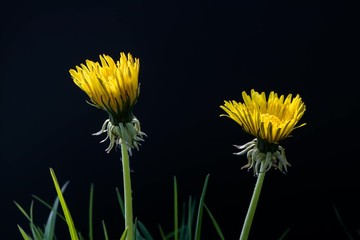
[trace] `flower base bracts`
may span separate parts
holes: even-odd
[[[132,155],[132,148],[136,148],[139,151],[140,141],[144,141],[143,137],[147,135],[141,131],[140,124],[139,120],[134,117],[131,122],[122,123],[122,121],[115,126],[108,118],[104,123],[100,131],[92,135],[100,135],[103,133],[108,133],[105,139],[101,141],[101,143],[109,139],[110,142],[108,148],[104,150],[108,153],[111,151],[114,146],[119,146],[123,141],[126,145],[130,155]]]
[[[248,163],[240,169],[247,168],[249,171],[252,167],[255,176],[259,175],[260,171],[261,162],[264,162],[265,166],[264,167],[265,171],[269,170],[273,167],[280,170],[282,172],[287,172],[287,166],[291,166],[287,161],[285,154],[285,149],[279,145],[275,145],[273,144],[269,145],[262,140],[256,138],[251,141],[243,145],[233,145],[242,151],[233,154],[238,155],[242,155],[247,154]],[[269,151],[262,151],[266,149]]]

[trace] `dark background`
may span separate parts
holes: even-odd
[[[141,94],[134,112],[148,136],[139,151],[134,151],[131,161],[134,213],[149,229],[156,239],[160,239],[158,223],[168,232],[172,229],[173,177],[177,177],[180,202],[187,201],[190,195],[198,199],[206,176],[210,174],[208,189],[205,201],[219,223],[227,240],[238,239],[256,178],[249,172],[239,169],[247,162],[244,156],[235,156],[233,144],[244,144],[252,139],[234,121],[218,116],[223,113],[219,106],[226,100],[241,100],[241,92],[253,88],[259,91],[300,94],[308,108],[301,122],[308,123],[305,127],[295,130],[292,138],[287,139],[280,144],[286,148],[288,160],[292,165],[286,175],[272,170],[267,174],[249,239],[278,239],[286,229],[291,228],[286,239],[349,239],[334,212],[335,205],[355,240],[360,227],[359,182],[358,120],[359,102],[357,83],[359,78],[358,13],[356,6],[343,1],[254,1],[115,1],[99,2],[51,1],[3,1],[0,6],[1,38],[0,46],[1,74],[1,170],[0,178],[1,200],[0,239],[21,239],[17,224],[28,230],[28,222],[14,204],[14,199],[28,211],[34,194],[51,203],[56,195],[49,172],[49,166],[54,169],[61,184],[70,180],[65,196],[77,228],[86,236],[88,200],[90,184],[95,183],[95,239],[102,239],[101,219],[106,221],[110,239],[118,239],[124,227],[116,198],[116,187],[122,188],[120,151],[105,152],[108,142],[99,145],[104,136],[91,136],[99,130],[107,115],[85,103],[87,96],[73,83],[68,71],[88,59],[97,61],[99,54],[108,54],[117,60],[120,51],[129,52],[140,59]],[[49,210],[35,200],[34,216],[38,225],[44,224]],[[204,217],[203,239],[218,239],[206,213]],[[65,225],[59,221],[57,234],[60,239],[70,239]]]

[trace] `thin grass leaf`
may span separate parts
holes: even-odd
[[[133,232],[134,240],[137,240],[139,236],[137,235],[139,234],[137,230],[137,218],[135,218],[134,227],[133,225],[134,229],[133,227],[134,234]]]
[[[78,232],[78,236],[80,240],[85,240],[85,239],[80,232]]]
[[[41,236],[40,239],[42,239],[40,240],[45,239],[44,233],[41,227],[39,226],[35,226],[37,233]]]
[[[124,202],[122,197],[117,187],[116,190],[118,200],[122,214],[125,220],[125,213]]]
[[[168,234],[167,233],[166,238],[167,240],[170,239],[172,239],[174,236],[174,232],[172,232]]]
[[[164,234],[163,230],[159,224],[159,228],[161,236],[163,240],[167,240],[173,238],[174,236],[174,232],[171,232],[166,235]]]
[[[221,230],[219,226],[219,225],[215,219],[213,215],[209,209],[206,205],[205,203],[204,206],[207,212],[210,217],[215,228],[221,240],[224,240],[225,239]]]
[[[287,228],[284,232],[280,237],[278,240],[283,240],[286,236],[290,230],[290,228]]]
[[[30,207],[30,227],[32,234],[32,235],[35,240],[39,240],[43,239],[43,235],[36,226],[33,221],[33,209],[34,201],[32,201]]]
[[[134,228],[134,236],[135,236],[134,240],[148,240],[146,239],[145,239],[139,231],[138,228],[138,224],[139,222],[137,218],[135,219]]]
[[[32,197],[38,201],[51,210],[52,210],[52,206],[50,205],[42,199],[39,197],[35,195],[32,195]],[[66,222],[65,218],[61,213],[57,212],[56,211],[56,215],[60,217],[64,222]]]
[[[187,226],[185,221],[186,217],[186,205],[187,204],[183,203],[182,214],[182,218],[180,226],[181,231],[180,232],[180,237],[179,235],[180,240],[181,240],[185,239],[186,235]]]
[[[162,240],[166,240],[165,234],[164,233],[160,224],[159,223],[159,228],[160,234],[162,238]]]
[[[58,211],[59,202],[59,198],[57,196],[53,204],[53,206],[48,218],[47,222],[45,226],[44,237],[44,239],[51,240],[54,238],[55,234],[54,235],[55,230],[56,218],[56,214]],[[62,192],[64,192],[69,183],[69,181],[67,181],[63,186],[61,189]]]
[[[187,223],[188,235],[188,240],[192,240],[192,228],[194,217],[195,209],[196,205],[195,201],[192,201],[192,197],[190,195],[189,199],[188,212],[188,219]]]
[[[108,235],[106,227],[104,220],[102,220],[103,231],[104,233],[105,240],[108,240]]]
[[[175,175],[174,177],[174,235],[175,233],[174,239],[177,240],[179,239],[178,226],[178,198],[177,181]]]
[[[31,218],[30,217],[26,212],[21,206],[22,205],[18,204],[15,200],[14,203],[20,211],[28,220],[29,221],[31,221]]]
[[[203,213],[204,201],[207,187],[210,174],[209,176],[209,173],[206,177],[202,192],[200,199],[200,200],[198,208],[198,212],[195,231],[195,235],[194,239],[196,240],[200,240],[201,236],[201,229]]]
[[[94,186],[95,185],[91,184],[90,189],[89,206],[89,239],[92,240],[93,240],[93,200],[94,190]]]
[[[151,235],[150,233],[145,226],[141,221],[136,222],[138,223],[138,226],[139,230],[142,234],[146,240],[154,240],[154,239]]]
[[[126,228],[123,233],[120,239],[121,240],[125,240],[127,236],[127,234],[128,228]]]
[[[60,188],[55,174],[52,168],[50,168],[50,172],[56,189],[57,194],[59,198],[65,217],[68,227],[70,234],[71,240],[79,240],[75,226],[73,221],[71,215],[64,198],[63,196]]]
[[[37,240],[41,240],[43,239],[43,235],[42,234],[39,230],[37,226],[32,223],[31,222],[30,227],[33,239]]]
[[[18,225],[17,225],[20,232],[24,240],[32,240],[32,238],[28,236],[26,232]]]
[[[335,214],[339,222],[347,236],[349,240],[353,240],[353,238],[348,229],[346,225],[342,219],[334,203],[333,207]]]

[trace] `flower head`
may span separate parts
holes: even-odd
[[[132,147],[138,148],[138,143],[145,134],[140,131],[140,123],[133,114],[133,108],[138,98],[140,90],[138,80],[140,63],[138,58],[134,59],[129,52],[126,57],[125,53],[121,52],[119,60],[115,62],[110,56],[104,54],[99,56],[101,62],[94,62],[90,60],[86,60],[85,64],[81,64],[74,69],[70,69],[69,72],[75,84],[87,94],[90,99],[90,104],[107,112],[110,118],[105,122],[101,130],[96,135],[107,132],[107,137],[104,141],[108,138],[110,139],[110,146],[106,149],[109,153],[115,144],[119,144],[121,141],[125,141],[130,152]]]
[[[279,144],[280,141],[288,137],[294,129],[304,126],[306,124],[297,125],[307,108],[298,94],[293,98],[291,93],[285,98],[284,94],[279,97],[273,90],[266,99],[265,92],[259,93],[252,89],[249,97],[244,90],[242,95],[244,102],[229,101],[225,101],[224,105],[219,107],[227,113],[219,115],[228,117],[237,122],[242,128],[246,132],[254,136],[256,138],[249,143],[242,146],[235,146],[242,150],[238,155],[247,153],[249,163],[243,167],[254,168],[255,173],[258,173],[258,168],[262,160],[267,162],[267,170],[274,166],[281,170],[283,166],[286,172],[286,166],[289,165],[285,156],[285,150]]]
[[[76,65],[76,70],[72,69],[69,71],[76,85],[80,87],[89,97],[92,104],[97,107],[102,109],[108,112],[112,123],[117,124],[120,122],[130,122],[132,119],[132,110],[138,98],[140,89],[138,84],[139,66],[139,59],[134,59],[130,53],[126,56],[122,51],[120,54],[120,60],[116,62],[109,56],[105,55],[100,55],[100,62],[94,62],[90,60],[86,60],[86,64],[81,64],[80,67]]]

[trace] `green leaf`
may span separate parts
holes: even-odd
[[[117,187],[116,190],[118,200],[122,214],[125,220],[125,216],[124,203],[123,199]]]
[[[150,233],[142,222],[138,220],[138,226],[139,230],[142,234],[146,240],[154,240],[154,239],[151,235]]]
[[[78,235],[80,240],[85,240],[85,239],[79,231]]]
[[[34,202],[32,200],[30,208],[30,228],[34,239],[37,240],[41,240],[43,237],[43,235],[41,231],[39,231],[39,230],[36,226],[33,221],[33,206]]]
[[[174,239],[177,240],[178,240],[179,236],[178,221],[178,198],[177,181],[175,175],[174,178],[174,235],[175,233]]]
[[[108,240],[108,235],[106,227],[104,220],[102,220],[103,231],[104,233],[105,240]]]
[[[192,201],[192,197],[190,195],[189,199],[188,208],[188,218],[187,222],[188,234],[188,240],[191,240],[192,238],[192,228],[194,216],[196,204],[195,201]]]
[[[41,227],[34,225],[35,228],[37,233],[40,237],[39,236],[39,240],[43,240],[45,238],[44,233]]]
[[[26,218],[30,221],[31,221],[31,218],[30,217],[26,212],[20,205],[21,204],[18,204],[15,200],[14,202],[17,207]]]
[[[210,175],[208,174],[206,177],[199,203],[198,210],[197,220],[196,224],[195,235],[194,239],[196,240],[200,240],[201,236],[201,229],[203,213],[204,201],[205,196],[208,183],[208,180]]]
[[[187,228],[186,221],[186,205],[187,204],[183,203],[182,212],[182,217],[180,227],[181,230],[180,231],[179,239],[182,240],[183,240],[185,236],[186,238],[186,232]]]
[[[52,210],[52,206],[51,206],[42,199],[39,197],[35,195],[32,195],[32,197],[38,201],[51,210]],[[56,215],[60,217],[64,222],[66,222],[65,217],[61,214],[58,212],[56,212]]]
[[[159,223],[159,228],[160,234],[162,238],[162,240],[166,240],[165,234],[164,233],[160,224]]]
[[[95,185],[91,184],[90,189],[90,195],[89,199],[90,197],[89,204],[89,239],[92,240],[93,240],[93,200],[94,190],[94,186]]]
[[[148,240],[146,239],[145,239],[139,231],[138,228],[138,224],[139,222],[137,218],[135,220],[134,227],[134,231],[135,239],[133,240]]]
[[[68,227],[71,239],[72,240],[79,240],[76,229],[69,210],[63,196],[60,188],[55,174],[52,168],[50,168],[50,172],[53,180],[56,191],[60,201],[65,217]]]
[[[17,225],[22,236],[24,240],[32,240],[31,237],[29,237],[23,229],[18,225]]]
[[[59,200],[59,199],[57,196],[53,204],[53,206],[48,218],[47,222],[45,226],[44,238],[50,240],[52,240],[54,237],[56,218],[56,214],[58,210]],[[69,183],[70,182],[66,182],[63,186],[61,190],[63,193]]]
[[[211,219],[214,226],[218,234],[221,239],[222,240],[224,240],[225,239],[221,230],[218,224],[213,215],[210,211],[206,205],[205,203],[204,206]]]
[[[120,239],[121,240],[125,240],[127,236],[127,232],[128,228],[126,228],[123,233]]]
[[[42,230],[35,225],[33,221],[33,209],[34,201],[32,201],[30,207],[30,211],[28,215],[25,210],[15,201],[14,202],[17,207],[21,212],[28,220],[30,223],[29,222],[30,228],[30,230],[32,234],[32,237],[36,240],[42,240],[43,238],[43,234]],[[21,228],[20,232],[22,230]],[[24,234],[22,233],[21,233],[22,235]]]
[[[333,209],[338,220],[343,229],[347,236],[349,240],[353,240],[353,238],[348,229],[336,207],[334,203],[333,208]]]
[[[284,232],[280,237],[278,240],[283,240],[290,230],[290,228],[287,228]]]

